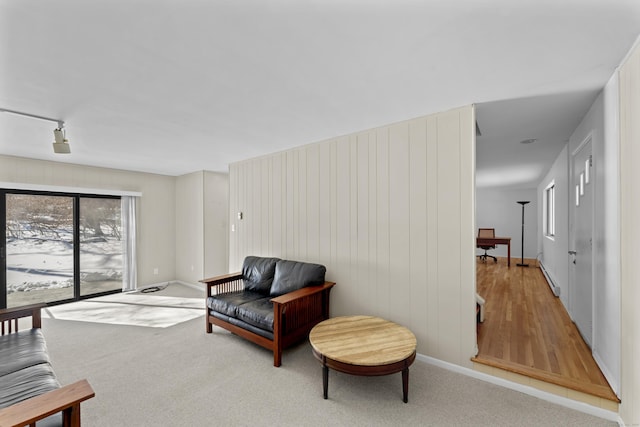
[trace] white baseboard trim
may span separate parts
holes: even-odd
[[[611,373],[611,372],[608,368],[608,366],[604,363],[597,350],[594,350],[592,353],[593,358],[605,377],[616,396],[620,397],[619,392],[619,385],[615,378]]]
[[[615,422],[622,426],[624,426],[618,413],[610,411],[590,405],[586,403],[580,402],[551,393],[540,390],[539,389],[510,381],[468,368],[457,365],[417,353],[417,359],[423,362],[458,373],[526,394],[567,408]]]

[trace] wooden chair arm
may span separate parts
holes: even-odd
[[[8,324],[8,333],[11,333],[14,328],[17,332],[17,322],[19,318],[32,317],[32,328],[41,328],[41,308],[46,307],[46,304],[40,303],[30,305],[12,308],[0,309],[1,334],[5,335],[5,323]]]
[[[244,289],[244,283],[242,280],[243,277],[241,272],[237,272],[201,280],[199,282],[206,284],[206,296],[209,297],[215,295],[213,290],[215,287],[215,294],[217,294],[229,292],[240,291]]]
[[[237,273],[232,273],[224,275],[214,277],[200,280],[201,283],[204,283],[210,286],[214,286],[222,283],[226,283],[235,280],[242,279],[242,272],[235,272]]]
[[[80,403],[95,396],[95,392],[90,385],[87,380],[81,380],[72,384],[60,388],[26,400],[0,410],[0,426],[9,426],[20,427],[30,425],[51,415],[64,411],[63,416],[64,426],[80,426],[80,414],[79,407]]]
[[[269,300],[275,304],[281,304],[285,305],[293,301],[307,297],[323,291],[329,289],[336,284],[333,282],[326,282],[322,285],[316,286],[311,286],[296,290],[280,296],[274,298]]]

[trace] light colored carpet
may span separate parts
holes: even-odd
[[[202,316],[204,312],[204,297],[190,297],[168,296],[177,288],[185,288],[184,286],[173,284],[161,293],[144,293],[140,292],[116,294],[65,304],[49,307],[43,311],[43,317],[55,319],[119,325],[125,325],[164,328]]]
[[[274,369],[270,352],[216,327],[213,334],[206,334],[203,316],[165,328],[156,328],[83,322],[47,318],[42,321],[54,368],[61,383],[67,384],[86,377],[95,389],[96,396],[82,405],[83,424],[90,427],[115,426],[406,426],[612,426],[616,424],[491,384],[442,369],[417,360],[410,369],[409,403],[402,403],[401,374],[378,377],[359,377],[329,371],[329,400],[322,399],[321,365],[313,358],[309,344],[305,342],[284,352],[282,366]]]

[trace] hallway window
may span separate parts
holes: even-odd
[[[544,200],[544,208],[545,212],[544,217],[544,225],[545,235],[548,237],[553,237],[555,234],[555,184],[553,180],[545,189]]]

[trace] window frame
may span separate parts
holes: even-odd
[[[552,240],[554,240],[556,234],[555,219],[556,214],[555,205],[555,182],[553,179],[545,188],[543,195],[543,230],[544,236]]]

